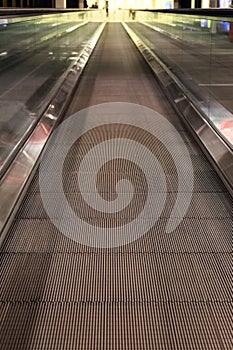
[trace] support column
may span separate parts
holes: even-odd
[[[66,0],[56,0],[55,3],[55,7],[58,8],[66,8]]]
[[[7,0],[3,0],[3,7],[7,7]]]
[[[209,8],[209,0],[202,0],[201,5],[202,8]]]
[[[218,1],[216,0],[210,0],[209,3],[209,7],[212,8],[217,8],[218,6]]]
[[[230,27],[229,38],[230,42],[232,42],[233,44],[233,23],[230,23]]]
[[[84,8],[84,0],[79,0],[79,8]]]
[[[152,0],[152,7],[150,8],[155,9],[156,9],[156,0]]]

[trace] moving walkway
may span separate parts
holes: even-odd
[[[231,319],[231,270],[232,200],[229,190],[224,184],[197,141],[194,131],[181,115],[181,105],[171,105],[159,71],[156,80],[157,64],[151,64],[153,54],[145,49],[131,31],[134,25],[130,23],[107,22],[96,26],[99,38],[89,41],[46,110],[34,130],[34,138],[29,145],[33,155],[38,149],[39,157],[33,166],[28,182],[23,178],[23,190],[11,209],[11,218],[2,225],[0,305],[0,346],[6,349],[230,349]],[[143,208],[150,193],[145,172],[132,162],[121,157],[104,162],[108,148],[99,148],[95,155],[97,161],[103,162],[96,176],[96,192],[92,190],[94,163],[87,163],[87,167],[83,168],[84,190],[80,189],[79,174],[82,161],[92,149],[112,140],[120,140],[120,151],[126,158],[136,152],[137,148],[130,150],[134,142],[143,144],[143,152],[134,158],[144,158],[155,193],[148,211],[142,215]],[[73,220],[61,199],[56,179],[62,171],[62,184],[66,201],[82,222],[87,223],[89,242],[82,238],[81,226],[77,225],[72,232]],[[13,173],[7,170],[2,179],[6,180],[4,198],[1,194],[1,211],[4,212],[5,200],[8,192],[25,173],[17,171],[18,162]],[[153,154],[160,161],[165,178],[164,187],[160,184],[150,169],[149,154]],[[147,231],[132,240],[132,232],[128,229],[131,221],[135,221],[135,231],[155,220]],[[111,237],[114,228],[119,228],[126,236],[117,244]],[[122,199],[120,204],[128,204],[120,210],[107,208],[118,197]],[[173,212],[173,223],[179,219],[179,224],[169,233],[166,228]],[[77,130],[78,137],[64,156],[67,146]],[[69,120],[77,120],[77,129],[73,131],[67,124]],[[155,213],[163,198],[164,204],[158,217],[154,220]],[[117,187],[125,179],[134,185],[130,187]],[[105,231],[107,241],[101,241],[98,235],[101,229]],[[170,82],[166,88],[178,93],[182,101],[181,90],[175,90]],[[107,205],[104,212],[97,208],[102,199]],[[54,204],[52,218],[46,206],[49,202]],[[171,139],[174,151],[179,150],[180,154],[169,154]],[[183,206],[187,198],[191,198],[182,218]],[[188,190],[193,177],[192,193],[182,192],[181,188]],[[67,222],[66,230],[59,228],[58,222]],[[184,187],[180,187],[179,170],[183,175]],[[87,125],[90,119],[96,126],[89,130]],[[61,134],[52,131],[55,126],[63,130]],[[157,126],[158,134],[153,135],[153,125]],[[146,57],[141,56],[140,49],[145,53]],[[89,200],[89,204],[85,203],[83,196]],[[100,125],[95,124],[94,119],[100,121]],[[42,153],[42,141],[46,147]],[[129,198],[133,201],[133,206],[128,203]],[[160,136],[159,130],[167,131]],[[177,169],[176,158],[181,169]],[[75,88],[68,92],[73,83]],[[151,126],[151,133],[146,129]],[[78,235],[69,234],[75,231]],[[177,206],[177,212],[172,211]]]

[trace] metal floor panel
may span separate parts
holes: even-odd
[[[172,160],[158,142],[149,145],[159,158],[165,171],[167,184],[165,206],[159,219],[147,233],[131,243],[110,249],[96,248],[79,243],[62,234],[50,220],[43,206],[37,170],[0,251],[0,348],[23,350],[48,349],[81,350],[194,350],[231,349],[231,304],[232,203],[231,198],[191,135],[169,105],[146,64],[136,50],[119,23],[108,23],[106,28],[85,70],[66,116],[72,115],[83,108],[99,103],[118,101],[141,103],[162,113],[178,130],[189,151],[194,170],[194,189],[190,207],[180,225],[171,233],[166,233],[165,228],[177,195],[178,188],[177,175]],[[80,190],[77,184],[77,173],[80,162],[90,147],[117,134],[123,138],[129,136],[142,141],[143,133],[134,134],[129,127],[110,128],[87,134],[71,149],[64,164],[63,175],[63,186],[66,197],[73,210],[85,221],[100,227],[110,228],[116,225],[122,226],[136,216],[140,211],[147,193],[147,187],[143,173],[127,162],[119,161],[103,168],[98,175],[98,192],[107,198],[114,195],[116,181],[126,177],[135,183],[134,205],[116,215],[108,215],[89,209],[82,200]],[[55,184],[51,181],[44,188],[43,197],[57,199],[55,215],[62,221],[64,213]],[[59,169],[58,159],[53,159],[55,170],[48,175],[53,179]],[[66,144],[67,138],[56,139],[53,148]],[[147,221],[153,219],[153,206],[142,220]],[[92,200],[96,202],[97,192],[88,192],[88,185],[86,191]],[[190,171],[183,156],[183,166],[188,175]],[[127,199],[131,191],[122,193]],[[155,191],[159,203],[161,193]],[[90,164],[90,171],[84,174],[89,177],[92,171]],[[92,237],[93,246],[98,238]]]
[[[226,315],[230,316],[228,303],[215,304],[215,311],[212,310],[209,303],[143,303],[139,302],[131,303],[122,302],[118,303],[95,302],[87,303],[69,303],[61,302],[35,303],[4,304],[4,307],[7,311],[12,322],[20,322],[25,329],[33,327],[35,331],[31,333],[22,331],[22,327],[7,329],[5,323],[2,332],[4,336],[8,335],[9,339],[8,343],[1,342],[1,345],[14,349],[101,349],[106,350],[110,349],[117,350],[146,349],[150,350],[159,349],[227,349],[231,340],[229,323],[225,330],[221,329],[217,333],[218,322],[214,316],[218,315],[216,308],[226,310]],[[189,338],[183,335],[189,333]],[[174,313],[177,319],[173,318]]]
[[[147,234],[140,239],[131,244],[113,249],[113,253],[125,253],[164,252],[181,252],[185,253],[200,252],[202,253],[209,252],[217,253],[232,252],[232,236],[230,228],[231,226],[231,218],[226,218],[220,219],[214,218],[185,218],[172,235],[165,235],[164,232],[167,220],[161,218]],[[59,253],[94,253],[103,252],[100,250],[82,245],[69,239],[58,231],[54,226],[49,219],[41,219],[36,218],[32,219],[16,219],[9,233],[7,241],[3,248],[4,253],[30,253],[35,252],[40,253]],[[15,230],[18,234],[14,235]],[[27,229],[30,224],[30,230]]]
[[[1,295],[6,302],[39,300],[40,301],[96,301],[139,301],[143,302],[156,301],[180,301],[199,302],[204,301],[231,302],[231,274],[230,267],[231,257],[230,253],[159,253],[136,253],[111,254],[79,253],[57,253],[52,255],[48,253],[34,254],[36,253],[19,254],[10,258],[5,254],[2,258],[2,270]],[[5,280],[6,276],[14,280],[16,285],[22,284],[20,289],[9,288]],[[42,278],[46,273],[46,289]],[[22,272],[18,274],[18,265],[22,266]],[[34,270],[30,271],[32,264]],[[37,278],[40,273],[41,279]]]

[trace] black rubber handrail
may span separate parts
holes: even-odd
[[[225,9],[227,8],[213,8],[203,9],[197,8],[199,9],[169,9],[171,10],[165,9],[139,9],[136,11],[141,11],[159,13],[173,14],[196,15],[204,16],[225,17],[233,17],[233,8]],[[53,8],[47,9],[49,8],[43,9],[38,8],[32,9],[33,8],[25,9],[15,9],[9,8],[0,10],[0,17],[9,16],[9,15],[15,17],[29,15],[36,15],[34,16],[49,14],[72,12],[94,11],[96,9],[79,9],[81,8],[73,9],[75,8],[69,9],[57,9]]]

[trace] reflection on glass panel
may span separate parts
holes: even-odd
[[[202,16],[154,12],[137,12],[137,19],[139,23],[131,24],[132,27],[143,40],[148,43],[150,47],[156,54],[172,71],[188,89],[193,95],[198,102],[198,106],[205,116],[222,134],[231,143],[233,143],[233,76],[232,72],[233,62],[233,25],[232,18],[221,18]]]
[[[87,13],[83,12],[70,13],[63,13],[30,17],[6,18],[0,20],[0,175],[4,166],[22,143],[45,109],[66,75],[68,70],[98,26],[98,22],[88,23]]]

